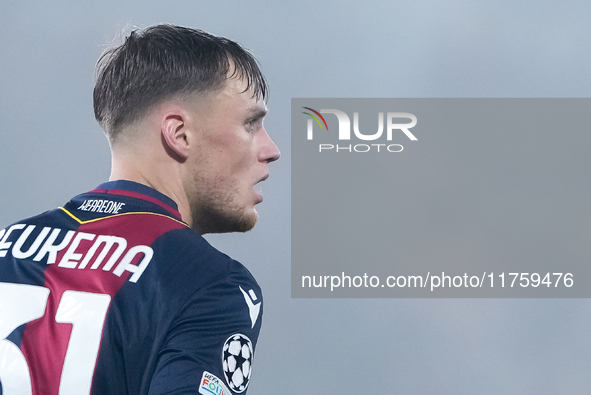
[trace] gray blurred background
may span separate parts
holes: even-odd
[[[542,2],[532,1],[342,1],[281,3],[272,1],[205,1],[193,0],[153,2],[107,0],[99,3],[64,1],[0,1],[0,227],[64,203],[74,194],[91,189],[108,178],[110,167],[109,147],[92,114],[93,67],[104,46],[129,24],[141,27],[163,22],[200,28],[238,41],[257,55],[272,88],[266,127],[282,151],[283,158],[271,166],[271,178],[264,183],[265,202],[260,206],[261,222],[250,234],[207,237],[213,244],[248,266],[265,292],[265,314],[249,394],[558,394],[591,394],[590,300],[584,299],[458,300],[290,299],[290,98],[295,97],[590,97],[591,52],[589,48],[591,4],[583,1]]]

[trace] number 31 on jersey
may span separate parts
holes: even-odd
[[[60,301],[55,318],[56,323],[68,323],[73,324],[60,380],[59,395],[84,395],[89,394],[105,318],[111,299],[110,295],[75,291],[65,291]],[[45,313],[50,290],[40,286],[6,283],[0,283],[0,379],[3,395],[32,395],[31,375],[27,361],[19,348],[6,338],[17,328],[22,325],[42,317]]]

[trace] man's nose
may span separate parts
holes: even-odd
[[[262,141],[262,146],[260,152],[260,160],[269,163],[275,161],[279,159],[281,155],[279,149],[273,141],[265,130],[263,130]]]

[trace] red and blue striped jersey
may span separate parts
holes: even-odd
[[[28,394],[35,395],[132,394],[245,394],[249,383],[254,351],[261,324],[262,293],[254,278],[244,266],[217,250],[183,222],[173,200],[147,186],[128,181],[113,181],[101,185],[95,190],[76,196],[64,206],[16,223],[0,231],[0,395]]]

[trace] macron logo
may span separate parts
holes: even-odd
[[[243,295],[245,299],[247,305],[249,309],[250,318],[252,323],[251,328],[253,328],[258,318],[260,312],[261,302],[255,304],[254,301],[258,300],[257,299],[256,295],[252,289],[248,293],[239,286],[239,288]]]

